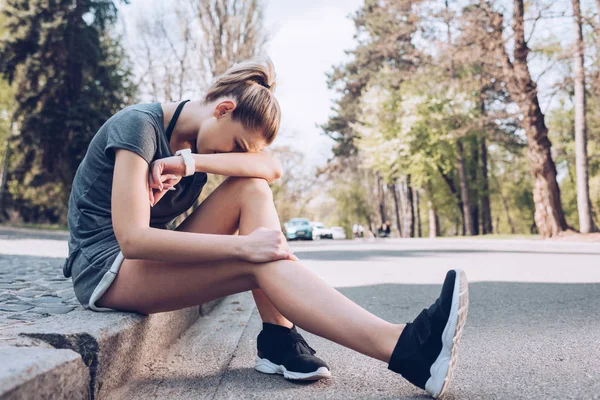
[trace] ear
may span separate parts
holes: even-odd
[[[213,112],[213,116],[218,119],[233,111],[236,107],[236,105],[233,101],[229,100],[225,100],[217,104]]]

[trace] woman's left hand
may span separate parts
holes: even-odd
[[[185,166],[182,162],[182,157],[168,157],[153,161],[150,167],[148,182],[149,190],[149,201],[151,206],[157,203],[164,195],[167,191],[175,189],[175,185],[179,183],[185,170]],[[183,171],[181,171],[181,167],[183,164]]]

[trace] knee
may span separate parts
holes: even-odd
[[[272,199],[273,195],[270,187],[267,181],[263,179],[259,178],[250,178],[236,177],[232,177],[227,180],[231,180],[231,184],[235,186],[235,192],[241,197],[261,198]]]

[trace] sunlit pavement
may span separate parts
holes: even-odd
[[[435,240],[425,239],[373,239],[337,241],[325,240],[310,242],[291,242],[291,247],[303,263],[312,268],[333,286],[340,287],[384,283],[415,284],[433,284],[441,282],[447,270],[453,268],[463,268],[471,282],[491,281],[495,282],[600,283],[600,243],[580,243],[530,240],[455,239],[444,238]]]

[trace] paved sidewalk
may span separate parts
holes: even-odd
[[[29,325],[35,321],[54,315],[67,313],[81,307],[75,297],[72,287],[71,279],[64,278],[62,271],[63,262],[67,252],[66,247],[67,232],[42,231],[1,227],[0,232],[0,330],[9,326],[12,328],[16,325]]]
[[[67,233],[41,231],[0,227],[0,399],[29,399],[33,398],[64,399],[87,399],[102,398],[104,394],[125,382],[138,368],[158,356],[166,349],[202,315],[207,314],[219,302],[214,302],[169,313],[158,314],[148,317],[131,313],[114,312],[96,313],[86,310],[77,303],[70,279],[63,278],[62,269],[67,252]]]

